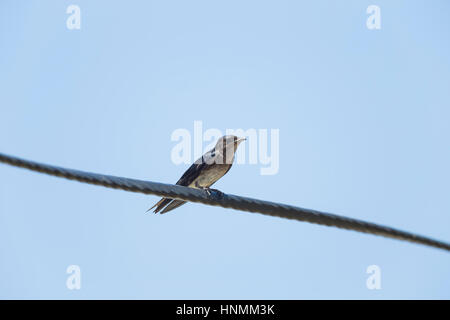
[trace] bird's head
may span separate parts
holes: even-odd
[[[246,138],[240,138],[236,136],[232,135],[227,135],[222,137],[221,137],[216,144],[215,149],[218,150],[222,150],[230,148],[230,151],[232,147],[234,153],[241,142],[246,140]]]
[[[246,138],[240,138],[236,136],[232,135],[227,135],[220,138],[219,139],[217,143],[216,142],[215,150],[219,152],[223,155],[226,160],[225,162],[228,163],[232,163],[237,148],[241,142],[246,140]]]

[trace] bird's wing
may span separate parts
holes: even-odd
[[[177,182],[176,184],[183,186],[188,186],[195,181],[195,179],[199,176],[202,171],[207,165],[204,161],[203,157],[198,159],[195,163],[191,165]],[[153,211],[157,214],[161,210],[161,214],[167,212],[176,208],[180,206],[186,202],[179,200],[174,200],[170,198],[163,198],[147,211],[149,211],[156,207],[157,208]]]
[[[178,185],[184,186],[188,186],[194,182],[198,177],[202,171],[207,165],[208,164],[203,161],[203,157],[202,157],[190,166],[189,168],[176,183]]]
[[[218,156],[215,153],[213,148],[212,150],[208,152],[191,165],[177,182],[176,185],[186,186],[190,186],[196,180],[206,167],[214,163],[214,158]],[[153,212],[157,213],[161,211],[161,214],[165,213],[174,209],[186,203],[186,201],[179,200],[175,200],[170,198],[163,198],[147,211],[149,211],[156,207],[157,208]]]

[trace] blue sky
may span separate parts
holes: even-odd
[[[450,55],[448,1],[142,1],[6,1],[0,3],[0,151],[29,159],[89,171],[174,184],[188,166],[172,164],[170,153],[175,144],[170,138],[173,131],[181,127],[193,131],[194,120],[202,120],[204,128],[280,129],[280,167],[277,175],[260,175],[260,165],[236,165],[214,186],[225,192],[312,208],[374,222],[450,241],[450,147]],[[159,198],[82,184],[0,165],[0,298],[48,298],[69,299],[116,298],[139,299],[251,299],[339,299],[450,298],[450,256],[444,251],[354,232],[191,203],[165,215],[144,214]],[[66,8],[73,3],[81,7],[81,30],[66,29]],[[373,3],[381,7],[381,30],[366,29],[366,8]],[[366,267],[375,264],[381,268],[381,290],[366,289]],[[66,289],[66,268],[70,265],[81,266],[81,290]]]

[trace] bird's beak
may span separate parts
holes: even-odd
[[[246,138],[242,137],[243,138],[239,138],[235,141],[238,143],[239,143],[243,141],[248,140]]]

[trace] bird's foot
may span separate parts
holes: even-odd
[[[205,190],[207,192],[208,196],[213,197],[217,199],[222,199],[224,195],[224,193],[217,189],[209,188],[203,188],[203,190]]]

